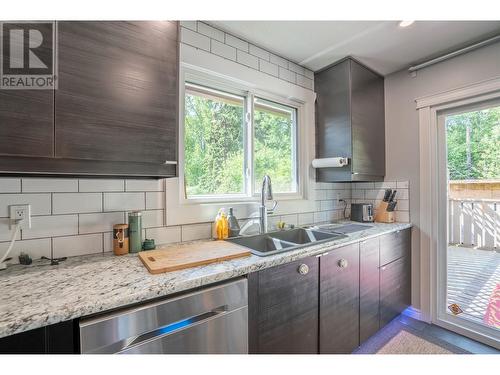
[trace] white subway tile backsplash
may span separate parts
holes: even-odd
[[[272,76],[278,77],[279,71],[278,66],[261,59],[260,61],[259,59],[259,70],[267,74],[274,75]]]
[[[125,188],[125,183],[123,179],[79,179],[79,192],[123,192]]]
[[[301,213],[299,214],[298,215],[298,224],[299,226],[303,225],[312,224],[314,223],[314,214],[312,213]]]
[[[164,180],[160,179],[127,179],[125,182],[125,190],[128,192],[132,192],[137,191],[135,192],[152,191],[164,191]]]
[[[190,241],[206,239],[210,239],[212,235],[212,227],[211,223],[201,223],[203,224],[183,225],[182,228],[182,241]]]
[[[319,223],[327,221],[327,216],[326,212],[314,212],[314,223]]]
[[[130,192],[128,193],[104,193],[104,211],[116,211],[145,210],[145,192],[138,192],[134,193]]]
[[[383,182],[376,182],[374,183],[374,187],[377,189],[393,189],[397,187],[396,184],[396,182],[385,181]]]
[[[53,214],[81,213],[102,212],[102,193],[55,193],[52,195],[53,201]]]
[[[10,219],[6,218],[0,218],[0,241],[10,241],[12,237],[13,231],[13,227],[11,230],[10,225]],[[16,236],[16,239],[21,239],[20,231],[19,230]]]
[[[280,78],[289,82],[295,83],[296,81],[296,73],[286,69],[279,67],[279,78]]]
[[[307,78],[314,80],[314,72],[310,70],[307,69],[306,68],[304,73]]]
[[[9,205],[28,204],[32,205],[31,206],[31,215],[51,215],[51,194],[0,194],[0,217],[10,217]]]
[[[105,232],[107,233],[103,233],[103,250],[104,252],[108,252],[113,251],[113,233],[111,232]]]
[[[15,264],[20,263],[18,258],[21,252],[28,254],[33,260],[39,260],[42,256],[49,257],[51,256],[51,238],[43,238],[41,239],[37,239],[20,241],[16,241],[12,250],[9,256],[13,259],[8,263]],[[2,242],[0,245],[0,253],[4,254],[11,242]]]
[[[38,216],[32,218],[32,227],[28,228],[22,229],[22,240],[27,239],[49,237],[61,236],[78,234],[78,215],[58,215],[54,216]]]
[[[146,209],[163,209],[165,206],[164,201],[165,197],[163,192],[146,192]]]
[[[148,210],[146,211],[142,211],[142,224],[143,228],[158,227],[159,227],[163,226],[164,212],[164,210]]]
[[[326,190],[316,190],[315,193],[315,199],[318,200],[326,200],[327,198],[328,191]]]
[[[352,193],[352,199],[364,199],[365,197],[365,190],[352,190],[351,195]]]
[[[99,234],[82,235],[62,237],[53,238],[53,257],[74,256],[89,254],[102,253],[103,251],[103,236],[100,232]]]
[[[246,52],[250,51],[249,50],[249,43],[239,38],[233,36],[226,33],[225,38],[225,43],[231,46]]]
[[[197,29],[198,33],[204,34],[205,35],[213,39],[217,40],[221,42],[224,42],[224,32],[213,27],[202,22],[198,22]]]
[[[189,45],[206,51],[210,51],[210,38],[204,35],[198,33],[192,30],[187,28],[181,27],[180,38],[181,42]]]
[[[41,192],[78,192],[78,179],[49,178],[22,178],[22,193]]]
[[[292,62],[289,62],[288,67],[288,69],[303,76],[305,76],[305,68],[299,65]]]
[[[155,239],[155,244],[165,244],[172,243],[181,242],[181,226],[173,226],[169,227],[155,228],[146,229],[146,237]]]
[[[398,189],[396,195],[396,199],[409,199],[409,190],[407,189]]]
[[[235,61],[236,59],[236,48],[233,47],[217,41],[215,40],[211,40],[211,52],[216,55]]]
[[[17,193],[21,192],[21,179],[17,178],[0,178],[0,193]]]
[[[397,188],[407,188],[405,189],[409,188],[409,181],[397,181]]]
[[[324,200],[326,201],[321,201],[320,210],[323,211],[332,210],[334,208],[334,204],[333,200]]]
[[[296,214],[290,214],[286,215],[282,215],[280,218],[281,221],[285,222],[286,225],[291,225],[298,226],[298,215]]]
[[[409,211],[396,211],[395,213],[397,223],[398,222],[410,222],[410,218]]]
[[[254,45],[250,44],[249,49],[249,53],[262,59],[268,61],[270,60],[270,53],[267,51],[261,48]]]
[[[401,211],[409,211],[409,200],[403,199],[397,199],[397,205],[396,210]]]
[[[356,182],[358,183],[354,183],[354,188],[357,189],[374,189],[374,182]]]
[[[258,69],[259,67],[259,59],[256,57],[245,52],[238,50],[237,51],[237,62],[252,68],[254,69]]]
[[[125,213],[123,212],[110,212],[108,213],[80,214],[79,217],[79,232],[80,234],[112,231],[114,224],[121,224],[126,222]]]
[[[306,77],[299,74],[297,74],[296,77],[296,83],[301,86],[312,90],[314,85],[314,84],[313,80],[309,79]]]
[[[180,21],[180,26],[183,27],[190,29],[194,31],[197,31],[197,21],[187,20],[183,21]]]
[[[279,56],[272,54],[270,56],[270,62],[279,66],[283,68],[288,69],[288,61],[285,59]]]
[[[377,199],[383,199],[384,195],[384,190],[382,189],[376,189],[371,190],[365,190],[365,198],[368,199],[374,200]]]

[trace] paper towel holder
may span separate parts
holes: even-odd
[[[347,166],[349,163],[349,158],[345,157],[333,157],[329,158],[324,158],[314,159],[312,162],[312,167],[315,168],[330,168],[334,167],[337,168],[341,168]]]

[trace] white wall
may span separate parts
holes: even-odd
[[[412,304],[418,309],[420,305],[420,292],[419,222],[419,195],[419,172],[418,113],[416,109],[415,98],[445,91],[495,77],[500,75],[500,42],[418,71],[416,77],[412,77],[406,70],[394,73],[386,77],[385,84],[386,147],[386,180],[402,179],[411,181],[412,193],[410,197],[410,210],[411,220],[415,225],[412,238]]]

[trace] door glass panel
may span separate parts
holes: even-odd
[[[445,116],[446,134],[446,149],[448,181],[448,237],[447,260],[447,290],[446,299],[447,313],[490,328],[495,331],[500,331],[500,112],[499,106]]]

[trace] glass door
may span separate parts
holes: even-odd
[[[450,323],[452,327],[473,332],[479,337],[487,337],[487,343],[500,343],[500,104],[490,102],[439,113],[438,117],[439,171],[440,175],[439,182],[440,227],[445,234],[440,233],[438,242],[438,320]]]

